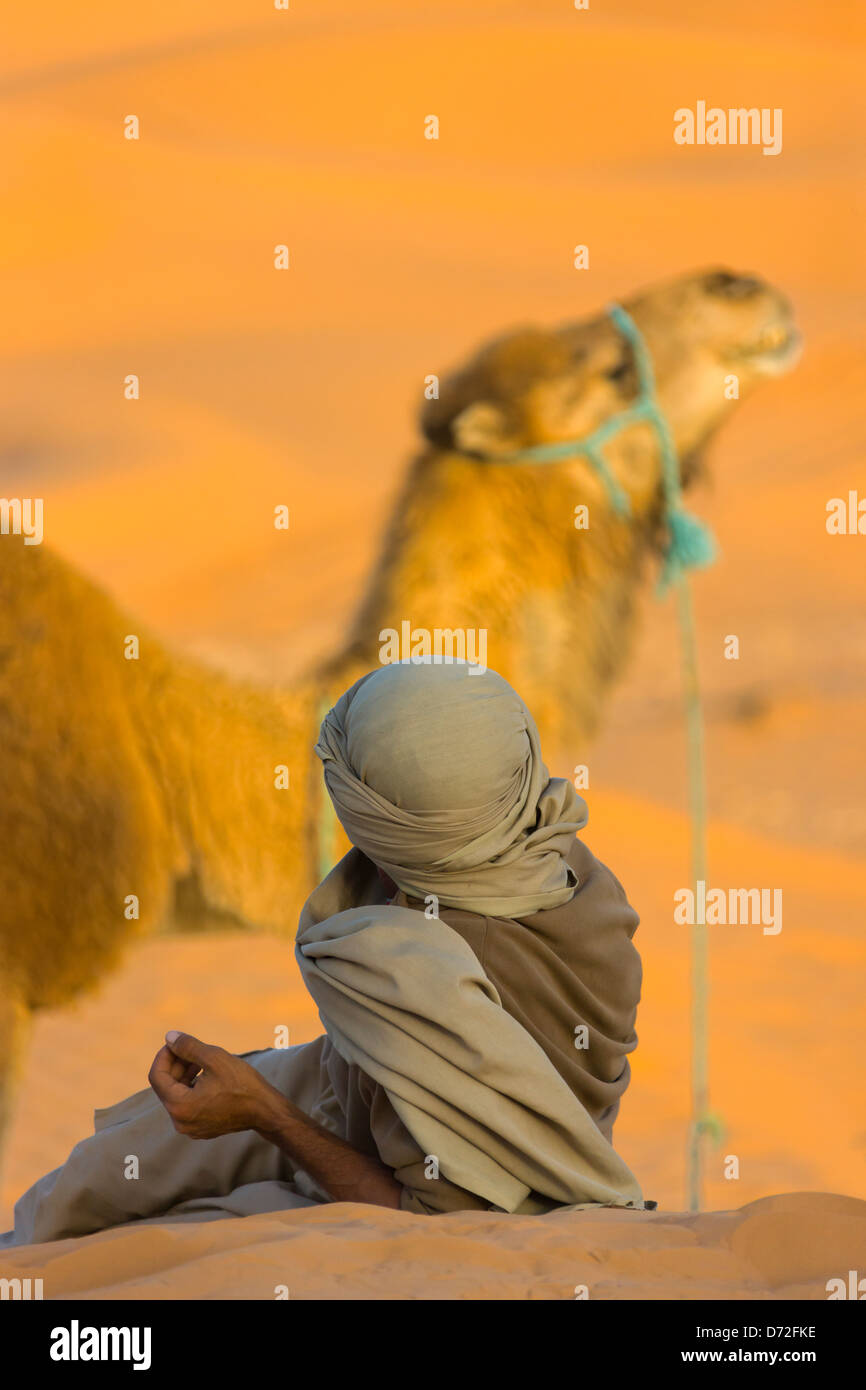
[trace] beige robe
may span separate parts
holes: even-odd
[[[641,968],[631,940],[637,921],[617,881],[577,840],[569,860],[580,882],[570,903],[514,921],[444,908],[433,920],[401,896],[388,907],[370,861],[354,849],[314,893],[303,912],[298,937],[298,959],[328,1032],[306,1046],[247,1054],[250,1063],[313,1119],[360,1150],[380,1157],[403,1187],[403,1209],[424,1214],[471,1208],[533,1213],[591,1203],[642,1207],[638,1184],[608,1143],[614,1115],[627,1083]],[[315,1204],[331,1200],[315,1181],[272,1144],[250,1131],[201,1142],[177,1134],[153,1091],[145,1090],[95,1114],[95,1133],[77,1145],[64,1166],[37,1182],[17,1203],[15,1231],[1,1241],[20,1245],[87,1233],[132,1220],[205,1220]]]

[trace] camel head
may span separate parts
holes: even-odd
[[[421,422],[431,447],[419,458],[403,503],[404,521],[392,530],[391,553],[364,617],[369,630],[385,625],[377,619],[397,610],[395,596],[414,586],[411,613],[416,624],[484,627],[490,630],[490,662],[520,690],[537,717],[547,748],[580,749],[594,730],[629,649],[645,560],[664,551],[668,542],[660,442],[649,421],[631,421],[607,434],[595,457],[569,448],[625,414],[638,397],[640,383],[634,342],[605,310],[592,319],[551,329],[520,328],[485,346],[464,368],[442,382],[439,399],[426,402]],[[779,292],[755,277],[713,270],[682,276],[620,301],[639,331],[652,365],[657,397],[676,447],[683,485],[690,482],[697,470],[702,446],[733,409],[759,382],[793,366],[800,346],[790,307]],[[613,505],[611,479],[629,506]],[[545,457],[538,461],[538,446],[560,446]],[[584,529],[577,530],[578,503],[584,505]],[[599,457],[609,476],[599,477]]]
[[[532,328],[519,329],[487,345],[466,368],[444,383],[439,399],[428,403],[421,420],[425,434],[435,446],[492,462],[503,461],[530,447],[584,438],[633,402],[638,383],[633,349],[605,312],[593,319],[548,330]],[[776,290],[756,277],[717,269],[680,276],[622,302],[642,334],[652,360],[659,402],[666,416],[683,466],[683,483],[693,476],[696,451],[725,419],[735,401],[744,397],[762,380],[789,370],[799,356],[799,338],[788,301]],[[628,490],[647,493],[652,479],[628,477],[629,468],[652,464],[645,449],[641,460],[620,458],[617,462]]]

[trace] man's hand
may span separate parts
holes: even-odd
[[[268,1127],[285,1108],[285,1099],[247,1062],[219,1047],[206,1044],[188,1034],[172,1031],[166,1034],[166,1045],[157,1053],[148,1076],[149,1082],[167,1111],[177,1131],[191,1138],[208,1139],[235,1132]]]
[[[402,1188],[379,1158],[354,1149],[349,1143],[316,1123],[266,1081],[249,1063],[217,1046],[208,1045],[187,1034],[171,1031],[149,1070],[149,1081],[179,1133],[194,1139],[209,1139],[250,1128],[255,1131],[284,1152],[294,1164],[312,1176],[336,1200],[370,1203],[400,1209]]]

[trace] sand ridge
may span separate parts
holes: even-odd
[[[826,1300],[828,1279],[847,1276],[866,1248],[866,1202],[822,1193],[795,1193],[760,1200],[737,1210],[688,1215],[603,1209],[528,1217],[467,1213],[428,1218],[350,1203],[261,1216],[196,1223],[137,1223],[93,1236],[3,1253],[5,1277],[42,1278],[45,1299],[273,1299],[286,1288],[290,1300],[410,1299],[625,1300],[636,1299]]]

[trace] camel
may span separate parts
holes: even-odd
[[[444,381],[438,398],[425,403],[421,422],[426,441],[398,498],[375,572],[341,651],[289,689],[269,691],[236,681],[167,650],[57,554],[12,535],[0,535],[0,973],[0,1122],[7,1120],[33,1011],[63,1005],[103,980],[137,936],[226,926],[294,935],[299,907],[317,879],[323,850],[316,833],[324,812],[320,765],[312,752],[318,721],[340,692],[380,661],[381,632],[406,620],[422,628],[485,628],[489,635],[488,662],[520,691],[538,719],[544,746],[582,754],[628,653],[644,568],[660,545],[659,463],[655,438],[645,425],[626,429],[606,447],[608,465],[630,500],[630,515],[618,516],[589,462],[578,456],[550,465],[506,460],[537,443],[580,439],[627,405],[637,383],[632,350],[605,313],[573,326],[519,329],[497,339]],[[734,406],[725,385],[736,375],[740,400],[761,381],[788,368],[797,354],[797,337],[787,301],[755,277],[710,271],[682,276],[623,301],[647,343],[686,485],[696,473],[699,451]],[[575,530],[575,506],[588,506],[589,529]],[[138,659],[127,659],[131,634],[139,639]]]

